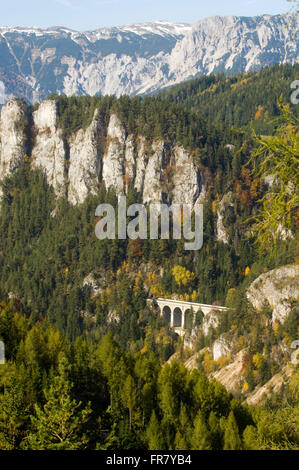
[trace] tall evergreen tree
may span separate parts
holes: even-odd
[[[151,450],[163,450],[164,448],[164,441],[163,436],[161,430],[161,426],[157,418],[155,411],[153,411],[151,417],[149,424],[146,430],[146,434],[148,445],[148,449]]]
[[[14,450],[19,449],[22,441],[25,436],[25,430],[29,420],[29,406],[25,398],[25,390],[23,381],[26,376],[25,371],[21,369],[18,375],[16,370],[12,370],[12,374],[8,379],[4,386],[4,393],[0,395],[0,450]]]
[[[210,450],[211,448],[209,433],[204,417],[201,411],[199,411],[195,419],[193,433],[191,439],[191,446],[192,450]]]
[[[44,391],[46,401],[44,406],[35,405],[35,415],[31,416],[32,425],[32,429],[26,441],[26,447],[35,450],[66,450],[64,449],[73,450],[85,448],[86,442],[86,438],[84,434],[84,427],[91,412],[89,403],[85,408],[82,408],[82,404],[71,397],[72,385],[68,377],[70,367],[66,359],[62,358],[59,363],[58,374],[53,380],[49,388]]]
[[[242,444],[237,423],[234,415],[233,411],[231,411],[227,419],[225,427],[224,436],[224,444],[223,449],[226,450],[239,450],[242,448]]]

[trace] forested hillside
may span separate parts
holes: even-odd
[[[188,372],[180,362],[162,366],[155,352],[124,352],[113,339],[111,333],[103,337],[99,343],[81,338],[70,344],[65,337],[51,326],[41,322],[34,324],[26,318],[20,305],[11,303],[8,307],[3,301],[0,307],[0,334],[6,340],[8,364],[0,369],[2,392],[0,396],[0,450],[23,449],[39,450],[44,449],[56,450],[97,449],[119,450],[123,449],[180,450],[189,449],[226,450],[284,448],[298,448],[297,420],[298,410],[298,371],[289,385],[285,400],[275,403],[272,409],[255,409],[243,404],[229,394],[221,384],[213,380],[209,381],[201,371]]]
[[[292,92],[291,83],[298,79],[299,65],[276,65],[264,68],[258,73],[251,72],[228,77],[224,74],[204,76],[173,87],[159,95],[172,103],[181,103],[185,108],[200,111],[201,115],[215,122],[222,122],[229,126],[245,129],[249,128],[251,121],[258,133],[270,134],[276,126],[269,121],[280,115],[278,104],[280,97],[284,103],[289,103],[293,112],[298,115],[298,106],[291,103],[290,98]]]
[[[1,115],[1,136],[0,289],[0,338],[6,347],[6,364],[0,366],[0,449],[257,449],[298,448],[298,369],[290,362],[292,342],[298,338],[298,292],[289,279],[279,277],[284,266],[295,272],[298,258],[298,219],[296,187],[298,180],[298,122],[296,109],[280,108],[281,120],[266,128],[266,120],[279,114],[276,98],[282,90],[289,97],[290,82],[296,78],[298,67],[280,66],[255,74],[227,79],[221,76],[198,79],[155,97],[70,97],[52,95],[44,102],[32,107],[23,102],[14,102],[4,107]],[[104,201],[116,208],[119,194],[127,194],[127,204],[160,200],[168,203],[187,200],[204,206],[204,243],[200,251],[184,251],[184,240],[98,240],[95,235],[95,208]],[[219,317],[204,318],[198,311],[194,324],[188,327],[184,340],[172,330],[166,320],[145,300],[157,297],[169,297],[203,303],[226,305],[229,309]],[[258,409],[245,403],[248,398],[274,376],[286,372],[287,378]],[[240,373],[233,391],[228,391],[211,376],[232,364],[240,352],[242,356]],[[263,277],[271,270],[275,290],[274,305],[269,294],[269,282]],[[255,113],[264,106],[255,121],[257,134],[249,130],[251,111]],[[195,355],[195,366],[191,372],[183,363]],[[261,91],[266,83],[272,91],[271,100]],[[227,348],[216,356],[215,347],[219,342]],[[277,315],[275,302],[283,307],[283,315]],[[278,158],[267,167],[271,153]],[[250,300],[249,289],[261,306]],[[277,179],[269,183],[272,170]],[[273,126],[280,130],[272,136]],[[185,181],[194,182],[185,189]],[[228,110],[228,100],[234,106]]]

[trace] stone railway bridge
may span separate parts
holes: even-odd
[[[228,308],[223,306],[211,305],[203,304],[192,302],[175,300],[171,299],[158,298],[156,299],[148,299],[148,302],[152,304],[154,307],[158,307],[160,310],[160,314],[170,325],[178,334],[183,335],[186,329],[193,327],[196,313],[201,312],[204,316],[212,311],[216,311],[221,312],[228,310]]]

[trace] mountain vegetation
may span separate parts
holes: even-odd
[[[280,116],[278,98],[282,92],[285,104],[291,82],[296,78],[298,67],[285,65],[229,78],[219,75],[196,79],[152,97],[81,97],[49,96],[57,103],[58,125],[67,140],[74,132],[89,126],[96,112],[103,129],[99,144],[105,149],[107,126],[112,113],[116,113],[128,134],[143,136],[148,145],[157,139],[179,144],[189,151],[206,182],[204,205],[204,245],[200,251],[184,251],[183,240],[98,240],[95,235],[95,209],[101,203],[109,203],[117,210],[117,192],[100,182],[96,194],[89,193],[82,204],[73,205],[64,197],[57,197],[42,171],[32,167],[31,147],[34,136],[28,131],[28,154],[17,170],[3,180],[0,219],[0,338],[5,344],[6,363],[0,366],[0,450],[25,449],[90,449],[211,450],[298,449],[299,404],[298,389],[298,365],[290,363],[290,346],[298,337],[298,298],[291,299],[290,311],[284,322],[272,321],[273,306],[265,303],[259,311],[247,300],[246,291],[256,278],[272,269],[298,262],[298,114],[296,106],[283,106]],[[160,314],[146,300],[154,297],[174,297],[183,300],[228,306],[218,323],[205,331],[200,313],[195,317],[196,337],[191,351]],[[233,394],[211,376],[230,361],[229,355],[217,361],[210,355],[215,341],[223,335],[231,339],[232,354],[244,351],[240,388]],[[250,393],[266,383],[285,367],[292,368],[291,380],[261,406],[247,405],[246,400]],[[229,193],[230,202],[221,217],[227,240],[216,238],[221,203]],[[134,185],[127,185],[127,205],[142,201]],[[191,371],[183,364],[194,352],[198,353],[196,368]],[[275,179],[272,185],[265,179],[271,176]],[[279,116],[270,126],[266,121]]]
[[[298,106],[291,103],[290,96],[292,92],[291,83],[298,79],[299,64],[291,65],[286,64],[266,67],[257,73],[253,72],[233,75],[228,77],[224,74],[204,76],[172,87],[162,93],[161,96],[172,103],[178,103],[191,110],[200,110],[201,115],[214,122],[221,122],[233,127],[249,130],[251,123],[258,134],[271,134],[278,123],[272,120],[280,115],[279,98],[284,103],[289,103],[292,113],[298,116]]]
[[[189,450],[293,449],[298,448],[298,372],[294,375],[283,400],[267,408],[257,409],[242,404],[240,400],[232,397],[219,382],[207,379],[203,372],[195,370],[191,373],[179,362],[164,365],[153,351],[124,352],[113,338],[111,332],[103,336],[99,342],[80,337],[71,343],[57,330],[44,322],[31,323],[15,300],[7,304],[2,301],[0,313],[0,333],[10,333],[7,343],[7,364],[0,369],[2,392],[0,396],[0,450],[26,449],[43,450],[89,449],[106,450],[137,449],[162,450]]]

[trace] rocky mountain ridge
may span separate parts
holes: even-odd
[[[281,15],[271,16],[265,15],[256,17],[218,16],[203,19],[192,25],[158,22],[111,28],[105,28],[89,32],[78,32],[62,27],[54,27],[49,29],[0,27],[0,80],[4,83],[7,96],[23,97],[32,102],[44,99],[53,92],[69,96],[73,94],[85,95],[108,94],[123,95],[148,94],[199,75],[223,72],[230,74],[253,71],[272,64],[283,63],[296,63],[299,59],[299,49],[295,34],[299,25],[299,15],[288,17]]]

